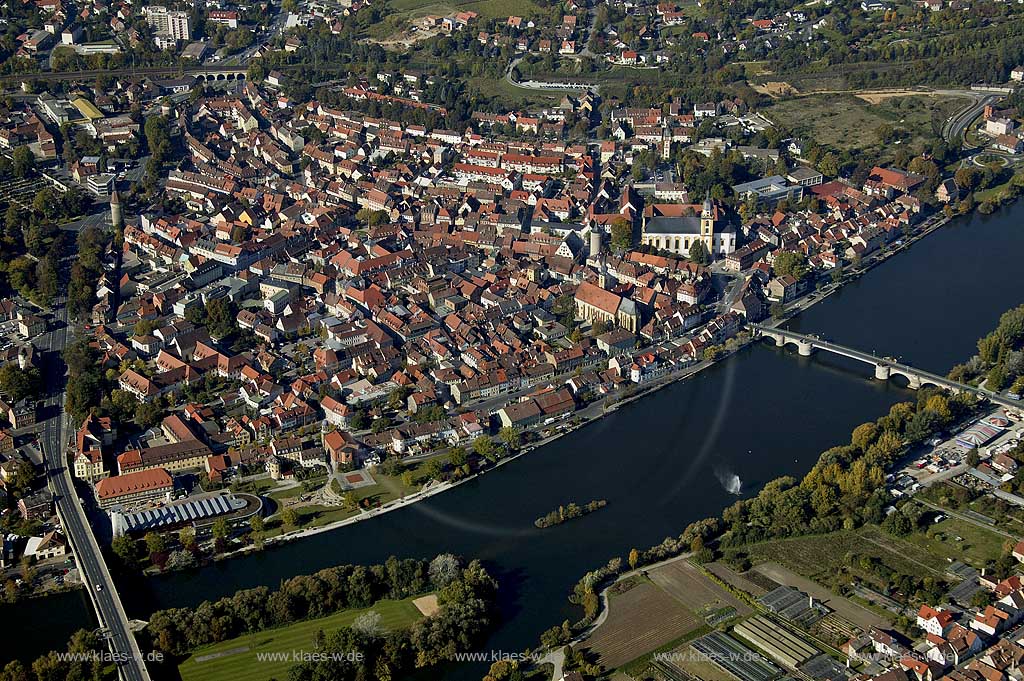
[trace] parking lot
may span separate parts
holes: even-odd
[[[903,467],[888,476],[888,484],[895,497],[912,495],[921,488],[944,480],[956,478],[968,470],[966,460],[969,449],[957,442],[958,435],[976,422],[993,415],[1005,416],[1009,421],[1009,425],[995,438],[978,449],[980,461],[984,463],[994,455],[1014,447],[1024,435],[1024,425],[1018,412],[1005,409],[998,409],[959,427],[945,437],[930,439],[925,449]]]

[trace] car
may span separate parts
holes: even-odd
[[[103,590],[103,586],[102,584],[98,584],[94,587],[97,592],[101,592]]]

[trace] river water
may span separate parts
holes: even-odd
[[[444,494],[377,518],[194,572],[173,574],[121,586],[129,616],[144,618],[156,608],[194,604],[257,585],[275,586],[284,578],[337,564],[383,561],[389,555],[427,557],[448,551],[489,561],[503,583],[503,623],[487,647],[512,653],[535,644],[542,629],[580,615],[565,598],[580,575],[635,547],[644,548],[681,532],[690,521],[717,514],[737,497],[725,489],[731,475],[739,475],[742,495],[754,494],[764,482],[783,474],[800,476],[810,468],[821,451],[846,439],[855,425],[877,417],[897,401],[913,399],[914,393],[894,383],[872,381],[869,367],[828,355],[802,358],[766,344],[744,351],[687,381],[663,389],[510,464]],[[1015,263],[1024,249],[1024,203],[991,215],[956,220],[791,321],[791,329],[822,334],[839,343],[896,357],[941,374],[973,353],[976,339],[994,326],[1003,311],[1024,301]],[[80,597],[71,595],[0,610],[9,619],[31,610],[36,621],[60,622],[54,629],[9,628],[2,657],[29,657],[63,643],[68,629],[86,625],[90,617]],[[570,501],[580,503],[607,498],[608,506],[589,516],[544,531],[533,528],[534,519]],[[465,665],[446,671],[445,679],[480,679],[482,667]]]

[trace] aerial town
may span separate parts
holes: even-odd
[[[1013,223],[1024,178],[1024,16],[1009,2],[943,0],[782,3],[579,1],[462,2],[297,0],[156,5],[29,0],[0,8],[0,454],[0,581],[9,618],[58,619],[68,594],[85,594],[44,644],[0,646],[0,679],[306,679],[456,679],[766,681],[787,678],[838,681],[1020,681],[1024,676],[1024,316],[1017,280],[1002,286],[986,277],[1016,272],[1016,237],[985,233]],[[680,468],[658,472],[666,484],[697,466],[722,487],[693,483],[649,524],[560,471],[530,491],[546,508],[497,501],[515,469],[551,466],[542,457],[585,441],[586,469],[608,460],[586,433],[628,433],[635,462],[605,471],[608,484],[627,488],[652,451],[674,451]],[[694,455],[701,448],[661,415],[687,385],[714,402],[750,456],[767,440],[762,420],[793,431],[773,473],[757,480]],[[873,317],[883,300],[853,303],[873,280],[903,272],[886,299],[931,287],[951,337],[922,336],[895,352],[884,333],[926,314],[910,301],[894,321]],[[413,527],[483,488],[507,514],[503,548]],[[738,370],[735,391],[772,380],[791,413],[763,399],[753,413],[729,405],[720,375],[766,355],[785,359],[789,380]],[[784,393],[814,371],[874,389],[874,412],[850,398],[827,417],[814,393]],[[803,322],[818,311],[846,305],[854,325],[876,331],[869,345]],[[553,546],[580,554],[561,566],[559,590],[535,596],[530,583],[556,560]],[[382,526],[380,546],[305,559],[315,542],[364,543]],[[245,577],[168,598],[181,574],[201,581],[216,571]],[[297,557],[285,575],[250,562],[277,554]],[[532,618],[532,640],[503,628],[515,617]],[[941,239],[962,239],[965,227],[978,235],[929,257]],[[515,572],[529,575],[513,597],[505,580]],[[721,424],[711,418],[698,429],[714,442]],[[467,505],[459,522],[492,517]],[[997,305],[983,320],[962,310]],[[832,447],[815,457],[827,425]],[[417,540],[394,544],[395,526]]]

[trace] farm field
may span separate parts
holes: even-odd
[[[840,531],[829,534],[770,541],[748,545],[745,549],[754,563],[769,561],[774,561],[802,575],[826,584],[838,573],[849,566],[848,557],[852,555],[869,556],[900,572],[925,576],[942,577],[943,573],[941,566],[936,567],[935,557],[925,550],[906,541],[889,536],[876,527],[869,526],[853,531]]]
[[[585,645],[598,656],[600,664],[610,669],[619,667],[679,638],[701,626],[703,621],[657,585],[645,581],[639,583],[623,593],[616,595],[611,604],[607,618],[588,640]]]
[[[890,95],[870,97],[870,102],[853,94],[817,94],[774,101],[763,113],[771,119],[799,134],[807,134],[823,144],[840,148],[868,150],[892,156],[898,145],[884,144],[879,136],[879,127],[887,125],[907,133],[907,138],[901,144],[914,147],[941,128],[942,122],[966,101],[961,97],[915,94],[903,96]]]
[[[760,585],[753,582],[745,576],[738,573],[724,563],[716,562],[703,566],[713,574],[723,581],[734,587],[746,592],[755,597],[760,597],[768,591]]]
[[[350,625],[361,615],[373,610],[381,615],[380,627],[390,630],[406,628],[423,617],[411,598],[400,601],[381,601],[366,609],[342,611],[328,617],[298,622],[288,626],[245,635],[197,650],[177,668],[183,681],[266,681],[272,678],[287,679],[287,670],[294,663],[290,660],[259,660],[257,654],[288,653],[295,651],[312,651],[318,630],[327,631]]]
[[[678,661],[674,662],[674,665],[705,681],[735,681],[735,677],[722,669],[708,659],[700,659],[704,657],[688,644],[674,652],[678,653]]]
[[[741,617],[753,612],[749,606],[706,577],[698,568],[685,561],[674,561],[649,572],[649,578],[656,584],[690,610],[697,612],[715,610],[732,606]]]

